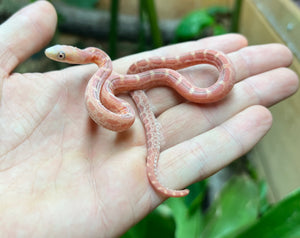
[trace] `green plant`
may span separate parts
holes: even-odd
[[[170,198],[155,210],[142,221],[128,231],[122,238],[153,237],[170,237],[183,238],[187,237],[214,238],[238,238],[261,237],[265,238],[278,237],[288,238],[293,237],[300,237],[300,189],[297,190],[283,200],[266,210],[269,204],[266,204],[266,188],[265,183],[256,182],[247,175],[233,176],[225,185],[208,209],[205,213],[201,209],[207,189],[206,182],[202,182],[198,183],[191,188],[192,194],[185,198]]]
[[[286,238],[293,238],[300,237],[300,189],[297,189],[289,195],[284,199],[272,207],[262,215],[262,217],[258,219],[243,230],[237,233],[236,238],[260,237],[265,238],[271,238],[275,237]]]
[[[215,6],[217,7],[212,7],[205,9],[197,10],[190,13],[181,20],[176,30],[175,35],[175,41],[185,41],[190,40],[204,36],[204,33],[210,28],[212,35],[217,35],[227,33],[228,31],[218,20],[218,16],[222,16],[227,15],[231,12],[229,10],[227,7],[223,7]]]
[[[153,47],[155,48],[159,47],[163,45],[162,37],[160,32],[158,23],[158,19],[154,2],[153,0],[140,0],[140,3],[142,7],[143,5],[143,10],[146,14],[148,18],[148,21],[150,26],[152,39],[153,43]]]
[[[153,46],[155,48],[159,47],[163,45],[161,34],[159,29],[157,16],[154,1],[152,0],[139,0],[139,17],[140,23],[139,30],[140,28],[139,41],[139,47],[140,51],[144,50],[146,42],[144,24],[145,26],[145,19],[147,19],[150,26],[151,33]],[[109,54],[112,59],[116,58],[117,44],[118,19],[118,12],[119,0],[111,0],[111,12],[110,35],[109,40],[110,46],[110,50]]]
[[[203,215],[200,209],[200,207],[203,202],[207,186],[206,179],[189,187],[190,191],[190,195],[186,197],[180,198],[171,198],[157,208],[144,219],[139,223],[133,227],[126,233],[121,238],[137,238],[158,237],[156,238],[165,237],[197,237],[201,229],[201,224],[203,219]]]

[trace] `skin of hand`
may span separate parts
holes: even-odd
[[[144,129],[138,118],[131,129],[122,133],[111,132],[96,125],[89,119],[84,103],[85,88],[89,79],[98,67],[94,65],[74,66],[58,71],[43,73],[12,73],[15,67],[36,52],[44,48],[53,35],[56,25],[56,13],[51,4],[45,1],[38,1],[19,11],[0,26],[0,97],[0,237],[24,236],[29,237],[118,237],[166,199],[155,192],[148,181],[145,170],[146,151]],[[130,65],[140,59],[153,56],[172,56],[202,48],[211,48],[227,52],[236,69],[236,83],[233,89],[225,99],[217,103],[206,105],[199,105],[186,102],[169,88],[155,88],[147,91],[157,117],[162,127],[163,141],[159,165],[159,177],[163,184],[171,188],[182,188],[211,175],[249,151],[270,129],[272,122],[271,112],[266,108],[277,103],[293,94],[298,89],[298,79],[296,74],[288,68],[292,60],[292,54],[285,46],[278,44],[247,46],[247,41],[243,36],[236,34],[228,34],[170,46],[122,58],[113,62],[114,70],[120,73],[125,73]],[[207,66],[197,66],[180,71],[187,77],[199,86],[206,87],[216,78],[216,71]],[[121,96],[133,104],[128,95]]]

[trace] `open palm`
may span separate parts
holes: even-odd
[[[49,3],[41,1],[31,5],[16,14],[0,27],[0,74],[1,78],[0,133],[0,233],[11,237],[19,233],[27,236],[114,237],[120,235],[163,201],[164,199],[153,190],[146,177],[145,166],[146,152],[144,130],[138,118],[132,128],[122,133],[111,132],[96,125],[89,118],[83,102],[86,84],[88,80],[98,67],[94,65],[72,67],[59,71],[45,73],[11,74],[15,66],[41,48],[49,41],[55,28],[56,20],[55,11]],[[226,99],[218,103],[204,106],[185,102],[170,89],[158,88],[149,90],[148,94],[162,128],[163,144],[159,166],[161,182],[171,188],[182,188],[214,173],[252,148],[271,126],[272,118],[269,112],[264,106],[270,106],[291,95],[297,88],[297,76],[285,67],[291,63],[292,56],[288,49],[283,46],[274,44],[270,45],[246,47],[247,43],[243,36],[231,34],[162,48],[157,50],[123,58],[114,62],[114,69],[123,74],[131,64],[139,59],[155,55],[170,56],[202,48],[213,48],[227,52],[235,66],[237,73],[236,85]],[[201,81],[200,86],[207,86],[216,76],[210,67],[194,67],[181,72],[192,81]],[[122,95],[127,101],[132,102],[128,96]]]

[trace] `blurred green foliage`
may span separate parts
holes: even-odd
[[[126,233],[121,237],[124,238],[138,238],[136,237],[142,238],[165,237],[175,237],[176,226],[174,217],[172,212],[170,208],[166,205],[162,204],[149,214],[146,219],[144,219],[136,225],[133,227]]]
[[[201,228],[201,224],[203,220],[203,215],[200,209],[205,197],[207,186],[206,179],[189,187],[190,191],[189,196],[180,198],[171,198],[166,201],[157,208],[144,219],[139,223],[133,227],[126,233],[121,238],[137,238],[158,237],[156,238],[165,237],[163,238],[172,237],[179,237],[183,238],[190,237],[197,237],[200,233]]]
[[[296,238],[300,237],[300,189],[297,189],[284,199],[264,213],[260,219],[258,219],[252,224],[235,236],[237,238],[259,237],[266,238],[272,238],[276,237],[285,238]]]
[[[212,7],[205,9],[197,10],[189,14],[182,19],[179,24],[177,28],[175,33],[175,37],[176,41],[185,41],[195,39],[200,37],[204,35],[205,30],[209,28],[211,29],[213,35],[218,35],[223,34],[229,32],[223,25],[218,22],[218,16],[223,15],[228,15],[231,11],[226,7],[214,6],[216,7]]]
[[[228,181],[214,202],[212,203],[205,216],[204,228],[201,233],[201,237],[209,238],[226,237],[232,237],[235,232],[241,228],[254,221],[258,216],[260,201],[259,192],[259,188],[255,182],[249,177],[245,175],[234,177]]]
[[[281,237],[285,238],[300,237],[300,189],[294,192],[289,196],[272,207],[266,210],[266,188],[265,183],[257,182],[245,174],[239,176],[233,176],[225,185],[213,202],[205,212],[201,208],[203,207],[207,190],[207,185],[205,181],[196,184],[192,190],[192,198],[187,197],[183,198],[170,198],[166,201],[139,223],[129,230],[122,238],[134,238],[149,237],[164,238],[168,237],[185,238],[244,238],[255,237],[266,238]]]
[[[144,26],[146,21],[150,27],[153,48],[157,48],[162,46],[163,42],[161,34],[159,27],[157,14],[156,11],[155,4],[154,0],[140,0],[139,3],[139,23],[140,21],[138,42],[140,51],[144,50],[146,44],[145,31]],[[111,14],[110,37],[109,44],[110,42],[110,50],[109,54],[112,59],[116,59],[117,45],[117,35],[118,27],[117,29],[118,16],[118,12],[119,0],[111,0],[111,6],[110,10]]]

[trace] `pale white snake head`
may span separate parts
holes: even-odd
[[[90,63],[86,61],[89,56],[86,52],[78,48],[72,46],[64,45],[55,45],[51,47],[50,47],[45,50],[45,55],[49,58],[55,61],[63,62],[73,64],[83,64]]]

